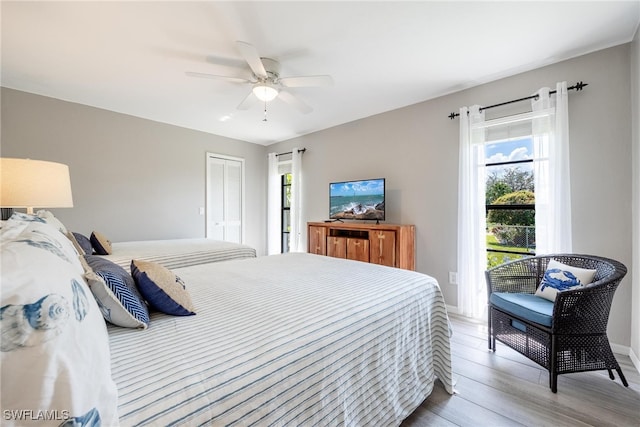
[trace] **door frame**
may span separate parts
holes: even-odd
[[[212,152],[206,152],[205,159],[206,178],[205,185],[205,237],[208,238],[209,230],[208,226],[209,194],[210,172],[209,158],[213,157],[218,159],[236,161],[241,163],[241,239],[241,243],[245,244],[245,205],[246,207],[245,198],[245,159],[243,158],[225,155]],[[226,198],[226,193],[224,197]]]

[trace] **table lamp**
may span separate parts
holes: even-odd
[[[54,208],[73,207],[69,170],[68,166],[60,163],[27,159],[9,158],[0,158],[0,206],[4,208],[26,208],[28,213],[33,214],[33,207],[46,208]]]

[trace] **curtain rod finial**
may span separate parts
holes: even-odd
[[[588,83],[584,83],[581,81],[580,81],[576,83],[574,87],[576,91],[579,91],[582,90],[586,85],[587,87]]]

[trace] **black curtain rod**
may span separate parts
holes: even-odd
[[[527,97],[526,97],[497,104],[485,107],[478,109],[481,111],[492,108],[507,105],[513,103],[519,102],[536,98],[538,98],[538,95],[532,95]],[[589,84],[581,81],[574,85],[567,88],[567,90],[574,90],[579,91]],[[461,114],[453,112],[448,116],[452,120]],[[554,94],[558,91],[554,90],[549,92],[549,94]]]
[[[292,151],[288,152],[287,152],[276,154],[276,156],[280,156],[285,155],[292,154]],[[306,148],[302,148],[304,149],[298,149],[298,153],[302,152],[303,154],[306,150]]]

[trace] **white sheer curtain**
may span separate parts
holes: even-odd
[[[281,252],[281,220],[280,216],[281,214],[280,175],[278,169],[278,159],[276,153],[268,153],[268,186],[267,209],[267,255],[277,254]]]
[[[458,275],[458,309],[460,314],[470,317],[481,317],[486,307],[486,288],[484,274],[487,265],[486,252],[486,227],[485,194],[486,190],[484,140],[484,128],[477,126],[484,121],[484,114],[480,111],[480,107],[476,105],[468,108],[463,106],[460,110],[460,137],[459,160],[457,263]]]
[[[290,243],[289,248],[290,252],[304,252],[305,250],[302,246],[301,238],[302,230],[302,184],[302,153],[296,146],[292,150],[292,164],[291,173],[292,177],[291,184],[290,221],[291,221],[290,238]]]
[[[549,94],[549,88],[543,88],[538,91],[538,98],[532,101],[532,106],[534,117],[532,122],[534,149],[534,177],[536,208],[536,254],[540,255],[552,253],[568,253],[572,251],[570,174],[569,155],[568,103],[567,86],[566,82],[561,82],[556,85],[555,101]]]
[[[281,223],[282,208],[281,203],[281,174],[291,173],[290,217],[289,252],[302,252],[306,250],[302,241],[302,185],[302,152],[294,146],[291,153],[291,160],[279,161],[276,153],[268,153],[268,185],[267,216],[267,253],[271,255],[280,253],[282,236]]]

